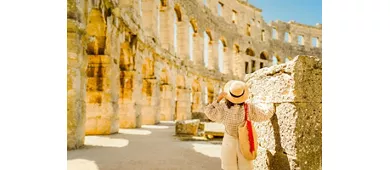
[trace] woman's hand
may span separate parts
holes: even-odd
[[[217,99],[217,103],[218,102],[221,100],[225,97],[227,93],[225,92],[221,92],[218,97]]]

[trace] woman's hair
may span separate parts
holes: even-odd
[[[240,103],[236,104],[229,101],[230,100],[225,100],[225,102],[228,108],[230,109],[232,106],[237,105],[241,106],[245,103]]]

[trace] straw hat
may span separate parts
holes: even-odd
[[[226,92],[226,94],[225,98],[231,102],[236,104],[245,102],[248,98],[248,88],[244,82],[235,80],[231,80],[225,84],[224,88],[224,92]]]

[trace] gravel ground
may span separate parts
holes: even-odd
[[[148,125],[138,129],[120,129],[118,134],[103,136],[86,136],[85,141],[85,147],[77,150],[72,150],[67,152],[67,160],[68,170],[164,170],[220,170],[220,155],[221,147],[220,143],[215,143],[199,141],[180,141],[174,137],[175,127],[173,123],[166,122],[158,125]]]

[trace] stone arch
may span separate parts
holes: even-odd
[[[198,31],[198,26],[196,20],[197,19],[192,18],[190,21],[190,23],[192,27],[192,28],[194,31],[194,33],[197,33]]]
[[[182,12],[181,8],[179,4],[175,4],[174,9],[177,19],[178,22],[181,22],[182,20]]]
[[[204,66],[207,67],[209,66],[209,58],[210,60],[209,53],[211,52],[212,48],[212,39],[210,33],[206,31],[204,31],[203,34],[204,39],[203,44],[203,56]]]
[[[253,49],[249,47],[248,47],[245,52],[247,54],[245,55],[251,56],[255,56],[255,53]]]
[[[269,59],[268,53],[266,51],[262,51],[260,54],[260,59],[267,60]]]
[[[212,31],[210,30],[206,30],[206,33],[208,36],[211,44],[212,40],[213,42]]]
[[[275,53],[272,58],[272,65],[277,65],[283,62],[283,61],[279,55]]]
[[[227,56],[227,47],[225,39],[222,36],[218,41],[218,67],[220,72],[222,73],[226,73],[228,65],[226,64],[225,64]]]
[[[239,54],[240,52],[240,48],[238,44],[234,44],[233,47],[233,51],[235,54]]]
[[[189,59],[192,61],[194,61],[194,53],[196,46],[196,32],[197,32],[195,20],[193,19],[191,19],[189,24],[188,41],[188,47]]]
[[[160,6],[163,7],[167,7],[168,5],[168,0],[160,0]]]
[[[227,49],[227,42],[225,37],[221,37],[220,40],[222,43],[225,49],[226,47]]]
[[[104,55],[105,48],[106,42],[106,30],[107,28],[102,14],[100,10],[98,9],[92,9],[88,16],[88,20],[86,28],[87,37],[93,41],[88,42],[87,44],[86,53],[89,55]]]

